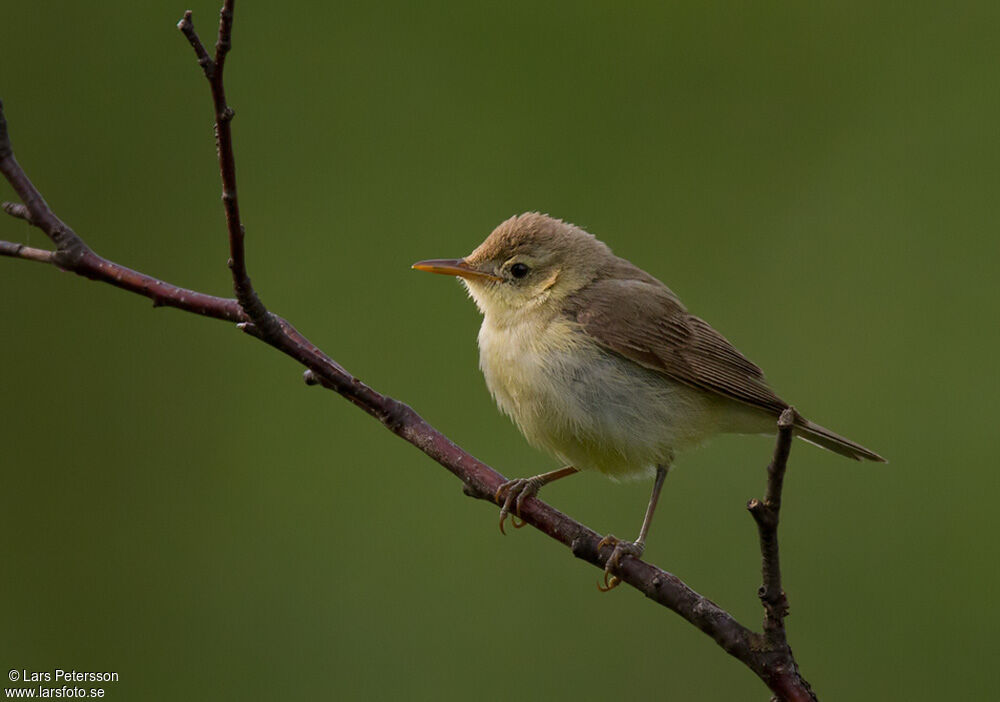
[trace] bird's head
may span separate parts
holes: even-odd
[[[459,277],[483,314],[498,321],[515,318],[526,311],[540,309],[559,310],[567,297],[593,280],[604,262],[613,257],[609,248],[592,235],[573,225],[538,213],[527,213],[509,219],[499,225],[471,254],[461,259],[433,259],[412,264],[414,269]]]

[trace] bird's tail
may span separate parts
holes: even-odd
[[[794,430],[797,435],[806,441],[846,457],[856,460],[866,460],[883,463],[887,462],[885,458],[866,448],[817,424],[797,416]]]

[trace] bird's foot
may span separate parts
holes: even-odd
[[[536,476],[532,478],[518,478],[503,483],[497,490],[494,497],[495,502],[501,506],[499,525],[500,531],[505,534],[504,526],[507,516],[511,515],[511,524],[516,528],[521,528],[527,524],[521,518],[521,510],[523,501],[538,494],[540,487],[545,483]]]
[[[620,559],[625,556],[640,558],[644,551],[644,544],[640,541],[635,542],[623,541],[608,533],[598,544],[598,551],[608,546],[613,546],[613,550],[606,562],[604,570],[604,584],[598,584],[598,589],[606,593],[621,584],[621,579],[613,573],[620,568]]]

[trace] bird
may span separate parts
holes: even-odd
[[[580,227],[536,211],[507,218],[465,258],[424,260],[411,265],[416,270],[458,277],[483,316],[478,338],[480,368],[490,392],[500,410],[511,418],[531,445],[548,452],[566,465],[561,469],[504,482],[493,497],[500,507],[500,530],[508,516],[519,529],[522,504],[549,483],[581,471],[596,471],[616,480],[653,477],[653,489],[637,539],[629,542],[607,534],[598,548],[614,547],[606,562],[602,590],[615,588],[622,557],[641,558],[664,480],[678,453],[697,447],[716,434],[774,434],[778,416],[790,406],[770,388],[761,370],[704,320],[692,315],[667,285],[629,261],[615,255],[607,245]],[[849,459],[886,462],[882,456],[795,413],[793,432],[798,437]]]

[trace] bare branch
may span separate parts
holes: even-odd
[[[216,120],[216,134],[231,259],[230,263],[236,299],[221,298],[181,288],[99,257],[71,228],[54,214],[14,158],[3,110],[0,102],[0,171],[22,199],[23,205],[6,203],[3,210],[44,231],[57,248],[53,252],[0,241],[0,255],[44,262],[152,299],[155,305],[170,306],[239,324],[239,328],[282,351],[307,368],[305,382],[321,385],[342,395],[460,478],[465,494],[492,503],[494,495],[506,478],[453,443],[408,406],[369,387],[341,367],[284,320],[267,311],[250,282],[245,261],[244,232],[239,213],[231,123],[234,114],[226,101],[223,80],[224,60],[231,46],[234,0],[225,0],[221,13],[215,60],[211,59],[194,30],[191,13],[187,11],[178,26],[192,46],[211,88]],[[741,625],[731,615],[669,573],[634,557],[624,560],[617,571],[618,577],[651,599],[673,610],[754,671],[781,700],[815,700],[807,682],[800,676],[785,637],[783,619],[788,609],[781,586],[776,533],[782,486],[792,435],[793,410],[781,415],[774,459],[768,469],[768,493],[763,503],[753,500],[748,506],[760,530],[764,582],[760,594],[765,610],[764,635],[758,634]],[[534,497],[526,500],[520,513],[525,521],[571,549],[573,554],[603,570],[609,552],[598,549],[602,536]]]
[[[151,299],[155,306],[169,306],[202,315],[234,322],[247,321],[237,301],[218,297],[182,288],[107,260],[94,253],[73,230],[55,215],[16,160],[12,149],[2,101],[0,101],[0,171],[25,204],[3,209],[10,214],[26,220],[46,234],[57,247],[44,261],[91,279],[104,282]],[[11,244],[6,255],[20,257],[13,251],[19,245]],[[40,255],[30,260],[42,260]]]

